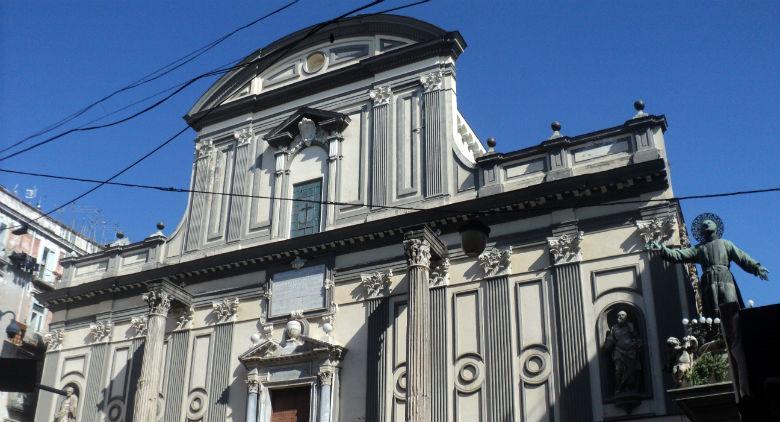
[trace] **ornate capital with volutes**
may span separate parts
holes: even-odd
[[[548,237],[547,240],[550,252],[552,254],[555,264],[562,264],[582,261],[580,244],[584,234],[581,230],[575,233],[568,233],[555,237]]]
[[[674,234],[677,223],[676,219],[672,216],[667,216],[646,220],[636,220],[635,224],[638,230],[640,236],[646,245],[653,242],[663,243],[671,239]]]
[[[430,268],[431,254],[430,243],[424,239],[411,238],[403,241],[404,249],[407,260],[408,266],[421,266],[426,268]]]
[[[322,367],[318,374],[318,378],[321,385],[332,385],[335,374],[334,368],[328,367]]]
[[[252,132],[250,128],[244,128],[235,132],[234,133],[234,137],[237,142],[237,146],[240,147],[246,145],[250,143],[253,137]]]
[[[91,324],[89,328],[91,337],[92,335],[93,342],[97,342],[101,341],[105,339],[109,339],[111,334],[112,329],[112,325],[111,321],[101,321],[94,324]]]
[[[450,264],[449,258],[444,258],[436,265],[430,270],[429,281],[429,287],[435,287],[446,286],[449,284],[450,276],[449,274]]]
[[[374,101],[374,106],[377,106],[389,104],[392,98],[392,90],[390,86],[382,86],[371,90],[369,93],[370,98]]]
[[[177,323],[176,328],[177,330],[182,329],[188,328],[194,318],[194,312],[195,312],[194,308],[191,304],[189,307],[183,308],[181,309],[177,318]]]
[[[209,157],[211,153],[214,149],[213,141],[210,139],[202,139],[196,143],[195,150],[196,150],[197,158],[201,159]]]
[[[212,306],[213,312],[216,316],[218,321],[233,321],[237,318],[237,314],[239,303],[238,297],[234,297],[236,298],[230,299],[226,298],[219,301],[212,302]]]
[[[248,393],[259,393],[261,384],[261,378],[257,370],[258,369],[254,369],[248,373],[246,381],[248,390]]]
[[[389,287],[390,279],[393,275],[392,268],[386,272],[377,271],[369,274],[361,274],[361,283],[366,291],[366,297],[378,297]]]
[[[512,248],[509,246],[503,249],[495,248],[491,248],[487,249],[478,257],[478,261],[486,276],[497,276],[509,274],[511,271],[511,254]]]
[[[425,92],[435,91],[441,89],[443,82],[444,76],[442,71],[436,71],[425,74],[420,79],[421,83]]]
[[[171,306],[171,298],[170,294],[162,290],[152,290],[142,295],[143,300],[146,301],[149,307],[149,315],[157,315],[167,317],[169,311]]]
[[[46,333],[43,337],[43,341],[46,346],[47,351],[53,351],[58,349],[62,344],[64,340],[65,334],[65,329],[58,329]]]
[[[141,317],[135,317],[131,318],[130,325],[134,330],[137,337],[141,337],[146,336],[148,328],[148,317],[143,316]]]

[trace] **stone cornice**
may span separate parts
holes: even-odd
[[[524,188],[446,205],[429,210],[409,213],[321,232],[316,234],[272,242],[238,250],[103,279],[36,295],[39,301],[54,309],[103,295],[132,294],[147,284],[168,280],[169,285],[183,296],[190,294],[177,285],[211,278],[218,272],[224,275],[241,274],[259,270],[274,262],[288,262],[298,256],[305,257],[316,254],[364,250],[366,246],[399,245],[404,235],[425,221],[446,233],[456,231],[462,219],[472,214],[493,210],[499,211],[484,221],[490,224],[547,214],[549,207],[568,208],[634,197],[642,193],[661,190],[668,187],[664,160],[659,159],[625,166],[597,173],[570,177]],[[629,179],[631,184],[625,183],[618,189],[618,183]],[[588,190],[588,195],[577,194]]]

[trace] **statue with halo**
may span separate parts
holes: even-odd
[[[700,265],[703,273],[701,278],[700,291],[704,316],[714,317],[719,315],[719,305],[724,303],[737,302],[743,307],[743,303],[740,293],[730,269],[730,263],[734,262],[744,270],[764,280],[768,280],[768,270],[731,242],[722,238],[724,227],[722,220],[715,213],[702,213],[693,220],[691,227],[692,234],[699,243],[693,247],[677,249],[671,249],[657,242],[651,242],[646,247],[651,250],[660,251],[663,259],[675,262],[694,262]]]

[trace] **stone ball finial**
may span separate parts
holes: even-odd
[[[634,107],[636,111],[643,111],[645,107],[644,101],[640,99],[639,99],[634,102]]]
[[[497,143],[495,139],[496,138],[491,137],[487,139],[487,144],[489,148],[493,148],[495,147]]]
[[[161,231],[165,228],[165,224],[161,221],[156,224],[156,228]]]
[[[122,231],[117,231],[116,234],[115,233],[117,239],[122,239],[126,236],[125,235]]]
[[[560,122],[556,121],[553,121],[550,126],[552,130],[556,132],[561,130],[562,126]]]

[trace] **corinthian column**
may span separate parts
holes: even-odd
[[[134,422],[144,422],[157,420],[157,397],[161,387],[162,375],[164,335],[167,316],[171,303],[171,297],[167,292],[160,290],[152,290],[142,296],[149,306],[149,313],[146,338],[141,370],[134,403]]]
[[[424,238],[408,238],[403,242],[408,265],[407,275],[409,282],[408,303],[407,357],[406,421],[431,422],[431,358],[430,327],[430,311],[429,274],[431,255],[431,244]]]

